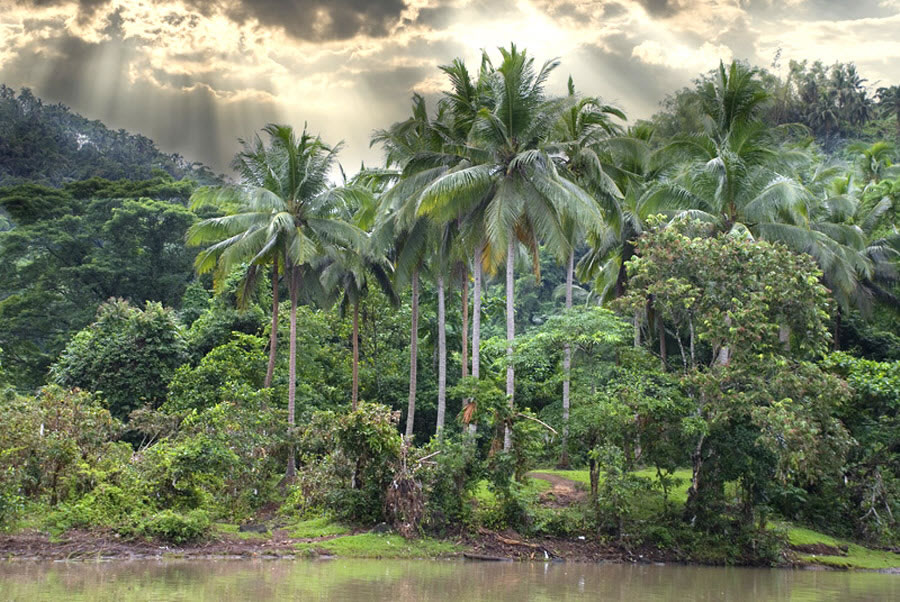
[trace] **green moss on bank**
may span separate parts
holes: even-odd
[[[408,540],[398,535],[392,534],[363,533],[363,534],[345,536],[321,542],[297,544],[296,549],[302,553],[313,553],[317,551],[322,551],[342,557],[365,558],[433,558],[458,554],[463,549],[458,545],[448,541],[443,541],[427,538]]]
[[[350,530],[348,527],[331,521],[328,517],[320,517],[313,519],[300,521],[288,527],[290,537],[295,538],[314,538],[348,534]]]
[[[264,540],[269,539],[270,534],[266,533],[246,532],[241,532],[237,524],[219,522],[214,524],[212,528],[213,534],[219,535],[223,535],[231,537],[236,537],[243,540]]]
[[[900,555],[889,551],[870,549],[846,540],[835,538],[809,529],[797,527],[789,527],[787,533],[790,546],[802,546],[820,544],[838,548],[846,547],[847,555],[797,554],[798,560],[805,563],[820,565],[834,568],[878,570],[892,568],[900,568]]]

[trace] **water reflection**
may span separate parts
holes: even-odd
[[[122,561],[103,563],[34,563],[17,561],[0,563],[0,600],[104,601],[157,600],[161,601],[276,600],[345,600],[353,602],[443,600],[539,601],[574,600],[632,601],[637,600],[754,601],[777,600],[867,601],[900,600],[900,576],[871,573],[670,566],[527,563],[486,563],[455,561],[338,560],[324,561]]]

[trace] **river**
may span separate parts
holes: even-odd
[[[224,600],[340,600],[352,602],[446,600],[534,601],[579,600],[649,601],[666,600],[691,601],[877,601],[900,600],[900,575],[855,572],[642,565],[551,563],[489,563],[454,560],[416,561],[335,559],[329,560],[229,560],[73,562],[63,563],[16,561],[0,562],[0,601],[96,601],[125,602],[135,600],[208,602]]]

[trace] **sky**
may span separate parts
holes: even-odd
[[[789,60],[853,61],[872,87],[900,82],[900,0],[241,0],[0,0],[0,81],[14,88],[29,87],[47,102],[63,102],[81,115],[152,138],[164,152],[176,152],[225,172],[242,138],[248,138],[270,121],[319,132],[328,143],[345,142],[340,158],[347,172],[382,162],[380,150],[368,148],[371,132],[408,117],[412,92],[422,93],[433,102],[447,85],[437,67],[459,56],[475,69],[484,48],[496,59],[498,47],[514,42],[541,62],[556,57],[562,62],[549,81],[549,92],[562,93],[571,74],[580,93],[599,96],[623,109],[631,120],[652,115],[664,97],[725,60],[744,59],[765,68],[785,69]]]

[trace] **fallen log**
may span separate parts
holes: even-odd
[[[505,537],[501,535],[497,534],[496,537],[498,541],[504,544],[509,545],[520,546],[527,547],[533,549],[542,549],[542,546],[535,544]]]

